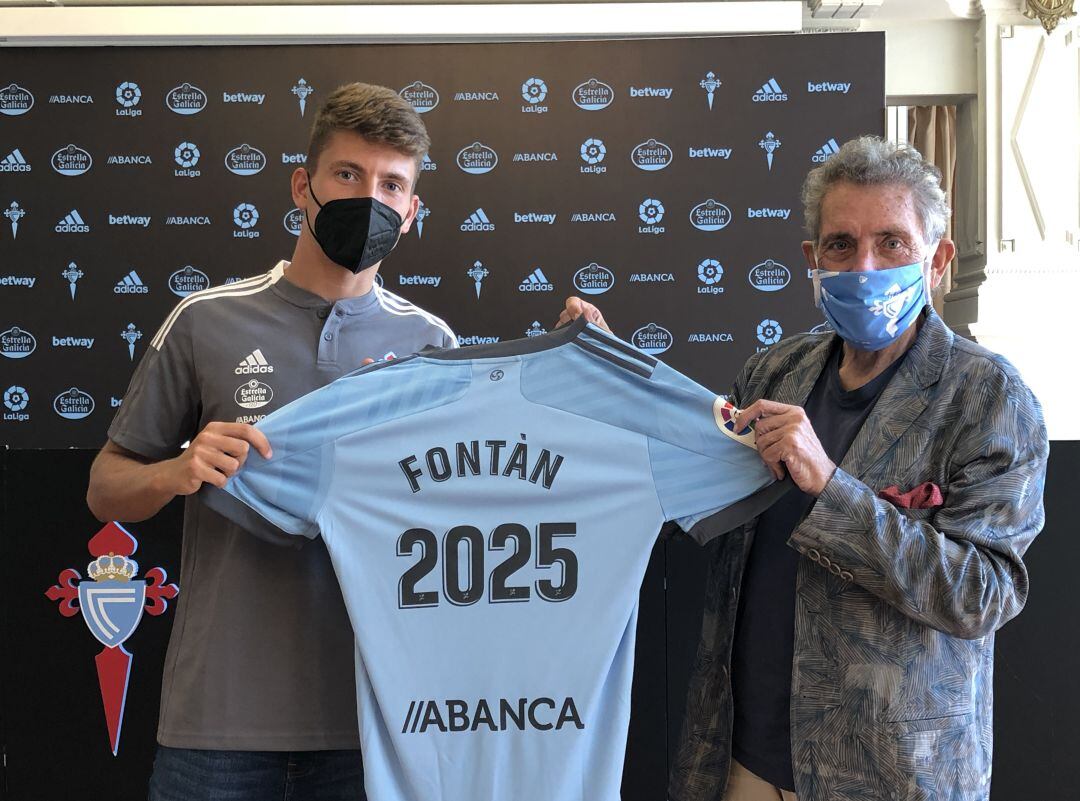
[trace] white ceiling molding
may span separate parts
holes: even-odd
[[[318,5],[200,6],[195,14],[191,6],[0,8],[0,45],[188,44],[417,41],[530,40],[549,38],[589,39],[610,36],[628,37],[799,32],[803,21],[801,0],[760,0],[756,2],[693,2],[501,4]]]

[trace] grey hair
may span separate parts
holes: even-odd
[[[924,239],[928,243],[936,242],[944,236],[951,211],[941,184],[941,173],[938,168],[924,159],[917,149],[906,145],[900,146],[879,137],[866,135],[850,140],[822,165],[810,171],[802,188],[805,228],[815,246],[820,236],[821,208],[826,194],[833,185],[844,181],[861,186],[896,185],[905,187],[910,190],[916,212],[921,219]]]

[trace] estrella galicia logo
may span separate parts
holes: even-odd
[[[717,295],[724,293],[724,288],[718,285],[723,278],[724,270],[720,262],[715,259],[708,258],[700,262],[697,268],[697,276],[701,285],[697,287],[697,294],[706,294]]]
[[[14,83],[0,90],[0,113],[9,116],[19,116],[28,112],[34,106],[34,97],[30,91]]]
[[[607,171],[607,167],[601,164],[604,160],[606,156],[607,150],[603,141],[597,138],[588,138],[582,144],[580,150],[580,157],[585,164],[579,168],[582,173],[601,174]]]
[[[487,173],[494,169],[498,162],[498,156],[492,148],[479,142],[475,142],[457,153],[457,163],[461,170],[467,173],[476,175]]]
[[[284,214],[283,225],[286,231],[294,236],[299,237],[302,229],[303,218],[303,214],[299,208],[294,208]]]
[[[29,332],[21,329],[16,325],[0,333],[0,355],[10,359],[19,359],[27,357],[35,351],[37,343],[35,337]]]
[[[717,231],[726,227],[731,222],[731,212],[727,206],[713,199],[708,200],[695,206],[690,213],[690,221],[694,227],[704,231]]]
[[[233,209],[233,220],[238,230],[233,230],[233,236],[237,238],[258,238],[259,232],[254,229],[259,220],[259,213],[257,209],[253,204],[245,202],[241,202]]]
[[[440,99],[439,94],[435,88],[420,81],[415,82],[401,89],[398,94],[409,103],[418,113],[423,114],[431,111],[438,106]]]
[[[255,175],[263,170],[267,162],[265,154],[258,149],[245,143],[227,152],[225,159],[225,165],[228,170],[236,175],[247,176]]]
[[[522,84],[521,91],[522,99],[529,105],[523,105],[521,110],[525,113],[544,113],[549,110],[547,106],[541,105],[548,95],[548,87],[542,78],[536,77],[531,77]]]
[[[121,83],[116,87],[115,94],[115,99],[119,107],[115,111],[116,116],[121,116],[134,117],[141,116],[142,110],[137,107],[141,100],[142,95],[141,90],[137,83],[126,81]]]
[[[656,171],[664,169],[672,163],[673,157],[673,152],[670,146],[651,138],[637,145],[631,152],[631,160],[635,167],[647,171]]]
[[[208,100],[206,93],[199,88],[186,82],[166,92],[165,104],[168,109],[180,115],[193,115],[199,113],[206,107]]]
[[[51,162],[53,168],[57,173],[67,176],[77,176],[86,173],[92,166],[93,160],[89,152],[73,144],[70,144],[58,150],[52,155]]]
[[[673,338],[671,332],[655,323],[650,323],[635,331],[631,338],[631,343],[642,352],[653,355],[662,353],[669,349],[673,343]]]
[[[770,258],[752,268],[748,274],[749,281],[754,288],[766,292],[777,292],[787,286],[791,278],[791,272],[786,266]]]
[[[752,102],[758,103],[763,102],[787,102],[788,96],[783,90],[775,79],[771,77],[762,87],[755,91],[752,97]]]
[[[768,346],[774,344],[780,340],[783,334],[783,330],[779,322],[766,318],[759,323],[756,330],[757,338],[761,343]]]
[[[315,90],[311,85],[307,83],[305,79],[301,77],[290,91],[297,97],[302,118],[306,110],[306,100]]]
[[[616,96],[611,86],[595,78],[591,78],[572,89],[572,100],[577,107],[587,111],[600,111],[610,106]]]
[[[638,216],[643,225],[638,227],[638,232],[646,234],[661,234],[665,232],[665,227],[660,224],[664,217],[665,209],[660,199],[646,198],[639,205]]]
[[[611,270],[594,262],[591,262],[576,272],[573,278],[573,283],[576,289],[585,294],[594,295],[605,293],[613,287],[615,282],[615,275]]]
[[[76,387],[72,387],[57,395],[53,403],[54,411],[62,418],[72,420],[82,419],[90,415],[95,410],[95,402],[93,397],[88,393]]]
[[[250,409],[262,408],[271,402],[274,394],[272,388],[267,384],[253,378],[236,389],[234,396],[235,403],[243,408]]]
[[[191,294],[209,288],[210,284],[209,276],[191,265],[187,265],[169,276],[168,285],[171,292],[181,298],[186,297]]]

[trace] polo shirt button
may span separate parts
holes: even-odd
[[[328,342],[332,340],[333,338],[333,334],[328,332],[323,335],[323,339]]]
[[[342,317],[345,313],[343,309],[339,308],[335,309],[335,313],[338,317]]]
[[[321,319],[326,319],[329,315],[329,309],[318,309],[317,316]]]

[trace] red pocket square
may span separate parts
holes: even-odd
[[[937,507],[943,505],[943,497],[939,487],[931,482],[926,482],[902,494],[897,485],[890,486],[878,492],[878,497],[888,501],[899,508],[924,509]]]

